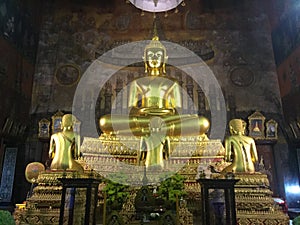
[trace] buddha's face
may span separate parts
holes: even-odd
[[[164,62],[164,53],[162,49],[148,49],[146,53],[146,57],[147,63],[150,68],[158,68],[162,67],[162,66]]]

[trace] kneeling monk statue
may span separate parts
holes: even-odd
[[[79,137],[73,130],[73,125],[76,119],[73,115],[69,114],[65,114],[62,118],[62,124],[61,122],[62,131],[54,134],[51,136],[50,145],[49,156],[52,160],[50,167],[52,169],[59,169],[68,170],[66,169],[75,170],[83,173],[83,167],[79,163],[75,161],[80,155],[80,150],[78,144]]]
[[[137,78],[130,83],[128,102],[129,115],[106,115],[100,118],[100,128],[104,134],[121,134],[125,135],[132,134],[136,136],[143,136],[149,134],[149,123],[152,117],[157,116],[163,120],[167,128],[167,136],[192,135],[200,136],[205,134],[208,130],[210,126],[208,119],[204,117],[200,117],[196,114],[181,114],[182,106],[182,90],[178,82],[174,79],[166,76],[166,72],[165,65],[168,58],[166,54],[166,49],[159,40],[158,36],[154,36],[150,43],[145,47],[144,54],[145,71],[147,75],[140,78]]]

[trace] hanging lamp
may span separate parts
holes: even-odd
[[[129,0],[134,6],[142,10],[143,11],[158,13],[161,12],[165,12],[175,8],[180,4],[182,3],[183,7],[185,5],[184,0]]]

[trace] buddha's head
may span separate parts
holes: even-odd
[[[62,121],[61,126],[62,130],[73,130],[73,126],[76,121],[76,118],[71,114],[66,114],[62,117]]]
[[[166,49],[159,40],[158,36],[154,36],[149,44],[145,47],[143,59],[145,64],[145,72],[155,76],[160,75],[162,75],[166,73],[165,69],[165,65],[167,61],[168,58],[166,54]]]
[[[239,134],[243,135],[245,134],[246,122],[244,120],[240,119],[232,119],[231,121],[230,119],[229,125],[230,133],[233,134]]]

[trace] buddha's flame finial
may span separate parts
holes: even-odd
[[[158,33],[157,30],[156,21],[154,20],[153,35],[153,36],[152,40],[159,41]]]

